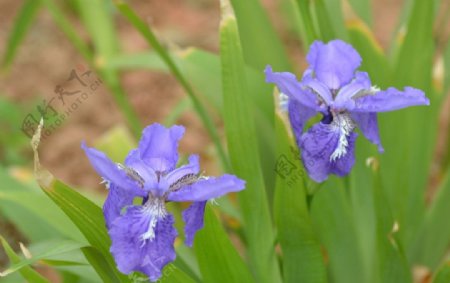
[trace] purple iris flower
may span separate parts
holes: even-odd
[[[326,44],[320,41],[315,41],[311,46],[307,58],[309,67],[304,73],[301,81],[297,81],[295,75],[287,72],[275,73],[269,65],[265,68],[266,82],[276,84],[281,93],[287,98],[287,108],[291,125],[298,145],[301,150],[301,156],[308,175],[317,182],[321,182],[327,179],[329,174],[344,176],[350,172],[355,160],[354,153],[355,140],[357,135],[354,131],[357,126],[368,140],[378,146],[379,153],[384,151],[380,140],[376,113],[390,111],[417,105],[429,105],[429,101],[421,90],[406,86],[403,91],[391,87],[386,90],[381,90],[371,84],[368,74],[357,70],[361,63],[361,57],[352,46],[340,40],[333,40]],[[318,113],[322,113],[323,117],[321,121],[304,132],[304,126],[307,121]]]
[[[174,242],[178,231],[173,227],[174,217],[165,209],[165,203],[169,201],[182,202],[194,202],[182,214],[185,225],[185,242],[188,246],[192,246],[194,236],[197,230],[202,229],[205,205],[207,200],[244,189],[245,182],[232,175],[224,175],[220,177],[204,177],[199,174],[199,155],[190,155],[188,164],[176,168],[178,158],[177,147],[185,129],[181,126],[174,126],[167,128],[159,124],[153,124],[145,128],[137,149],[131,150],[123,164],[117,164],[113,162],[103,153],[93,148],[89,148],[83,142],[82,146],[94,168],[104,180],[109,192],[103,208],[106,224],[112,243],[110,250],[114,257],[119,270],[126,274],[135,271],[143,272],[153,281],[158,279],[164,266],[175,259]],[[136,198],[142,198],[142,204],[136,205]]]

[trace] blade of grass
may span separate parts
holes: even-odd
[[[243,261],[232,244],[225,231],[209,205],[206,206],[204,220],[204,228],[198,232],[195,238],[194,247],[199,265],[202,275],[203,282],[208,283],[222,282],[237,283],[248,283],[255,282],[245,263]]]
[[[29,266],[24,266],[23,268],[19,269],[21,276],[29,282],[42,283],[48,283],[50,282],[36,271]],[[17,255],[4,238],[0,235],[0,241],[8,257],[13,264],[18,263],[21,261],[20,257]],[[0,272],[0,277],[3,277],[7,275]]]
[[[318,33],[316,32],[310,9],[310,0],[292,0],[295,4],[297,9],[300,21],[299,22],[300,26],[299,28],[304,46],[305,52],[313,42],[315,40],[318,38]]]
[[[248,0],[244,1],[238,0],[231,0],[231,2],[237,21],[244,58],[247,64],[259,70],[263,70],[267,64],[271,64],[274,68],[289,71],[291,68],[288,57],[284,48],[270,21],[261,4],[258,0]]]
[[[143,22],[127,4],[121,1],[114,2],[118,9],[143,36],[159,55],[169,68],[171,72],[185,90],[192,100],[195,109],[212,139],[215,145],[223,167],[226,169],[230,168],[228,160],[222,145],[217,131],[207,112],[193,90],[191,86],[182,74],[177,66],[166,50],[162,46],[148,25]]]
[[[277,152],[278,160],[275,166],[278,174],[276,184],[274,210],[275,218],[278,230],[278,237],[282,251],[283,277],[285,283],[295,283],[299,282],[308,283],[312,283],[327,282],[326,275],[326,271],[319,243],[313,230],[307,204],[305,183],[306,173],[303,169],[297,154],[291,150],[296,148],[291,141],[287,133],[284,125],[280,118],[276,117],[276,122]],[[287,171],[278,172],[278,166],[285,166],[287,163],[289,167]]]
[[[12,31],[9,35],[5,51],[2,62],[2,68],[7,69],[11,64],[16,54],[19,47],[34,19],[36,15],[39,10],[40,5],[40,1],[28,0],[24,2],[15,20]]]
[[[275,283],[281,280],[274,250],[274,238],[267,199],[265,191],[258,152],[258,143],[256,139],[255,125],[252,116],[254,110],[250,102],[245,70],[245,66],[240,44],[236,21],[229,3],[224,1],[222,5],[222,18],[220,28],[220,45],[222,68],[222,79],[225,129],[231,163],[236,174],[241,178],[247,181],[245,190],[239,194],[243,217],[249,256],[251,267],[257,282],[266,282]]]

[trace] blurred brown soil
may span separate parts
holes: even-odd
[[[44,99],[48,101],[56,96],[54,88],[66,80],[71,70],[81,65],[87,68],[87,64],[54,23],[50,15],[45,9],[41,9],[17,55],[16,59],[8,73],[0,78],[0,92],[18,103],[31,105]],[[92,170],[80,148],[80,141],[85,140],[90,143],[118,123],[125,124],[124,119],[108,90],[103,86],[92,95],[67,119],[65,124],[54,131],[41,145],[42,162],[59,178],[76,186],[101,189],[98,184],[99,178]],[[139,1],[135,0],[130,3],[142,18],[152,25],[163,42],[183,48],[192,46],[218,52],[219,1],[209,0],[159,0]],[[133,71],[122,74],[122,82],[130,101],[144,125],[162,121],[185,94],[175,80],[167,74],[145,71]],[[181,142],[181,151],[187,153],[192,152],[203,153],[202,158],[203,167],[213,173],[218,173],[217,167],[209,156],[209,139],[199,120],[194,113],[187,113],[177,122],[187,127],[186,136]],[[385,48],[395,25],[401,6],[401,1],[384,1],[375,1],[375,35]],[[286,31],[285,23],[279,13],[279,1],[266,0],[262,2],[269,12],[271,18],[286,44],[291,57],[301,64],[303,55],[298,41],[295,35]],[[136,52],[150,49],[145,41],[120,15],[116,15],[117,25],[121,44],[125,52]],[[18,1],[1,1],[0,6],[0,42],[6,42],[8,34],[22,2]],[[88,40],[86,33],[79,22],[71,18],[84,38]],[[0,50],[1,55],[5,47],[2,43]]]

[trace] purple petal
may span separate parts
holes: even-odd
[[[146,194],[143,190],[139,190],[138,184],[130,179],[127,175],[123,170],[119,169],[118,165],[111,161],[103,152],[99,151],[94,148],[90,148],[83,142],[81,146],[84,150],[92,165],[99,175],[108,181],[123,189],[138,195],[144,196]]]
[[[349,174],[355,162],[354,150],[355,142],[357,135],[354,131],[347,138],[348,145],[347,152],[347,153],[340,158],[336,159],[335,161],[331,161],[330,168],[330,173],[334,174],[341,177],[345,176]]]
[[[384,150],[381,144],[381,140],[380,139],[378,126],[377,117],[376,113],[351,113],[351,116],[353,120],[357,123],[360,129],[363,134],[369,141],[378,146],[378,151],[380,152],[384,152]]]
[[[333,103],[333,99],[332,94],[329,89],[328,86],[317,79],[313,77],[313,72],[312,74],[311,70],[306,70],[302,79],[301,83],[320,97],[325,104],[329,106]]]
[[[144,183],[144,189],[153,193],[154,196],[159,196],[163,194],[168,187],[166,183],[162,182],[158,182],[157,176],[154,170],[152,169],[151,164],[146,163],[145,161],[141,159],[141,155],[139,149],[135,149],[130,151],[124,162],[126,166],[132,169],[143,179]]]
[[[169,193],[168,200],[181,202],[184,201],[191,201],[195,202],[200,201],[204,201],[222,196],[230,192],[235,192],[243,190],[245,186],[245,181],[242,180],[233,175],[226,174],[219,177],[209,177],[206,179],[202,179],[191,185],[187,185],[176,191]]]
[[[193,202],[187,209],[183,211],[182,216],[185,223],[185,228],[184,228],[186,240],[185,238],[185,244],[190,247],[192,246],[195,234],[199,230],[203,228],[204,222],[203,223],[204,218],[204,214],[206,203],[206,201],[202,201],[198,202]]]
[[[291,100],[294,99],[303,105],[312,109],[319,110],[317,98],[315,94],[307,88],[303,87],[301,83],[297,81],[297,80],[294,74],[287,72],[273,72],[271,66],[267,66],[265,70],[266,80],[267,83],[272,83],[276,84],[280,92],[288,96]]]
[[[320,41],[316,41],[311,45],[310,50],[307,56],[307,60],[317,79],[326,84],[331,89],[336,90],[347,84],[352,80],[355,71],[360,65],[361,61],[361,57],[351,45],[339,40],[334,40],[325,44]]]
[[[145,161],[154,171],[167,172],[174,169],[178,160],[178,154],[177,150],[179,141],[182,137],[184,133],[184,127],[175,125],[169,128],[166,128],[159,124],[155,123],[145,128],[141,139],[138,148],[141,155],[141,159]]]
[[[309,108],[304,106],[295,100],[291,99],[288,104],[288,110],[290,123],[297,141],[299,141],[301,136],[303,133],[304,126],[307,121],[312,117],[316,115],[317,112]]]
[[[149,277],[151,281],[156,281],[160,278],[163,267],[174,260],[176,256],[174,248],[174,243],[177,233],[173,226],[174,220],[172,215],[167,215],[163,218],[158,220],[155,227],[155,236],[152,240],[148,239],[143,241],[141,237],[148,229],[152,216],[146,213],[143,207],[133,206],[128,208],[125,214],[114,221],[109,232],[112,241],[111,252],[115,259],[118,269],[123,273],[128,274],[133,271],[138,271],[144,273]]]
[[[348,145],[346,154],[338,158],[334,161],[331,161],[331,156],[338,146],[340,131],[334,130],[330,124],[317,123],[313,126],[304,134],[302,136],[299,142],[303,163],[309,176],[316,182],[322,182],[326,180],[329,174],[336,174],[340,176],[348,174],[353,166],[354,160],[353,152],[354,140],[356,138],[356,134],[352,132],[347,138]]]
[[[121,215],[121,211],[125,206],[132,205],[134,197],[134,195],[120,188],[113,184],[110,184],[108,193],[107,197],[103,206],[103,213],[105,218],[106,226],[109,229],[112,223],[115,219]]]
[[[190,175],[196,175],[198,174],[200,169],[199,162],[199,156],[197,155],[191,155],[189,158],[189,164],[180,167],[170,172],[165,178],[166,179],[168,184],[171,185],[175,184],[178,181],[184,177]]]
[[[423,91],[410,87],[405,87],[403,92],[395,88],[391,87],[384,91],[379,91],[373,95],[369,95],[365,96],[355,99],[355,105],[353,109],[348,109],[354,112],[383,112],[396,110],[404,108],[411,106],[424,105],[429,105],[429,99],[425,95]]]
[[[351,98],[365,92],[369,92],[371,89],[371,82],[369,77],[366,72],[356,72],[354,80],[340,89],[337,95],[333,107],[339,109],[352,109],[355,104],[355,100]]]

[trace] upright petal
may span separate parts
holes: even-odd
[[[366,72],[356,72],[355,77],[350,83],[342,87],[337,94],[335,101],[333,106],[338,109],[349,109],[354,108],[355,100],[351,98],[361,95],[365,95],[371,93],[371,82],[369,77]]]
[[[354,160],[353,153],[353,149],[354,133],[350,133],[350,135],[345,137],[347,145],[344,154],[339,154],[337,158],[331,158],[340,145],[341,133],[333,128],[331,124],[317,123],[308,130],[301,138],[299,142],[303,163],[309,176],[316,182],[322,182],[326,180],[329,174],[336,174],[340,176],[348,174],[353,165]]]
[[[192,246],[195,234],[199,230],[203,228],[204,222],[204,214],[206,203],[206,201],[201,201],[199,202],[193,202],[187,209],[183,211],[182,216],[185,223],[185,229],[184,227],[185,235],[185,244],[190,247]]]
[[[175,260],[176,254],[173,246],[177,233],[173,226],[174,220],[172,215],[167,215],[163,218],[157,220],[155,228],[155,237],[152,239],[143,240],[142,235],[146,233],[147,228],[152,220],[152,215],[146,214],[143,207],[133,206],[128,208],[125,214],[114,221],[110,230],[109,234],[112,240],[111,252],[115,259],[118,268],[122,273],[129,274],[130,272],[137,271],[144,273],[149,277],[151,281],[157,281],[161,276],[161,272],[165,265]]]
[[[330,88],[336,90],[347,84],[352,80],[355,71],[360,65],[361,61],[361,57],[351,45],[339,40],[334,40],[325,44],[320,41],[316,41],[311,45],[310,50],[307,56],[307,60],[316,77]]]
[[[297,141],[299,141],[301,136],[303,133],[304,126],[307,121],[312,117],[316,115],[317,112],[313,110],[310,108],[304,106],[297,101],[293,99],[290,99],[288,105],[288,111],[290,123]]]
[[[280,92],[286,95],[291,99],[294,99],[304,106],[319,111],[318,100],[315,94],[310,90],[306,88],[298,81],[294,74],[287,72],[273,72],[271,66],[267,66],[265,70],[266,82],[276,84]]]
[[[121,215],[121,210],[125,207],[133,204],[134,195],[112,183],[109,185],[109,189],[107,197],[103,206],[103,213],[105,218],[106,226],[109,229],[112,223],[115,219]]]
[[[99,175],[109,182],[114,184],[119,187],[142,196],[145,195],[145,191],[139,191],[138,184],[129,178],[126,173],[118,167],[118,165],[111,161],[103,152],[99,151],[94,148],[90,148],[83,142],[81,146],[84,150],[92,165]]]
[[[182,137],[184,133],[184,127],[176,125],[169,128],[166,128],[160,124],[154,123],[144,129],[143,134],[138,147],[142,159],[153,168],[153,170],[161,172],[167,172],[174,169],[178,160],[178,154],[177,150],[179,141]]]
[[[381,144],[379,133],[377,118],[377,113],[359,113],[355,112],[351,114],[352,119],[357,123],[360,129],[363,134],[367,139],[378,147],[378,152],[385,152]]]
[[[425,95],[423,91],[410,87],[405,87],[403,92],[395,88],[391,87],[384,91],[379,91],[372,95],[363,96],[355,99],[355,104],[354,108],[348,110],[355,112],[383,112],[396,110],[404,108],[411,106],[424,105],[429,105],[429,99]]]
[[[198,181],[191,185],[185,186],[176,191],[169,193],[168,198],[169,201],[176,201],[180,202],[185,201],[191,201],[195,202],[200,201],[204,201],[222,196],[230,192],[235,192],[243,190],[245,186],[245,181],[242,180],[233,175],[226,174],[219,177],[209,177]]]

